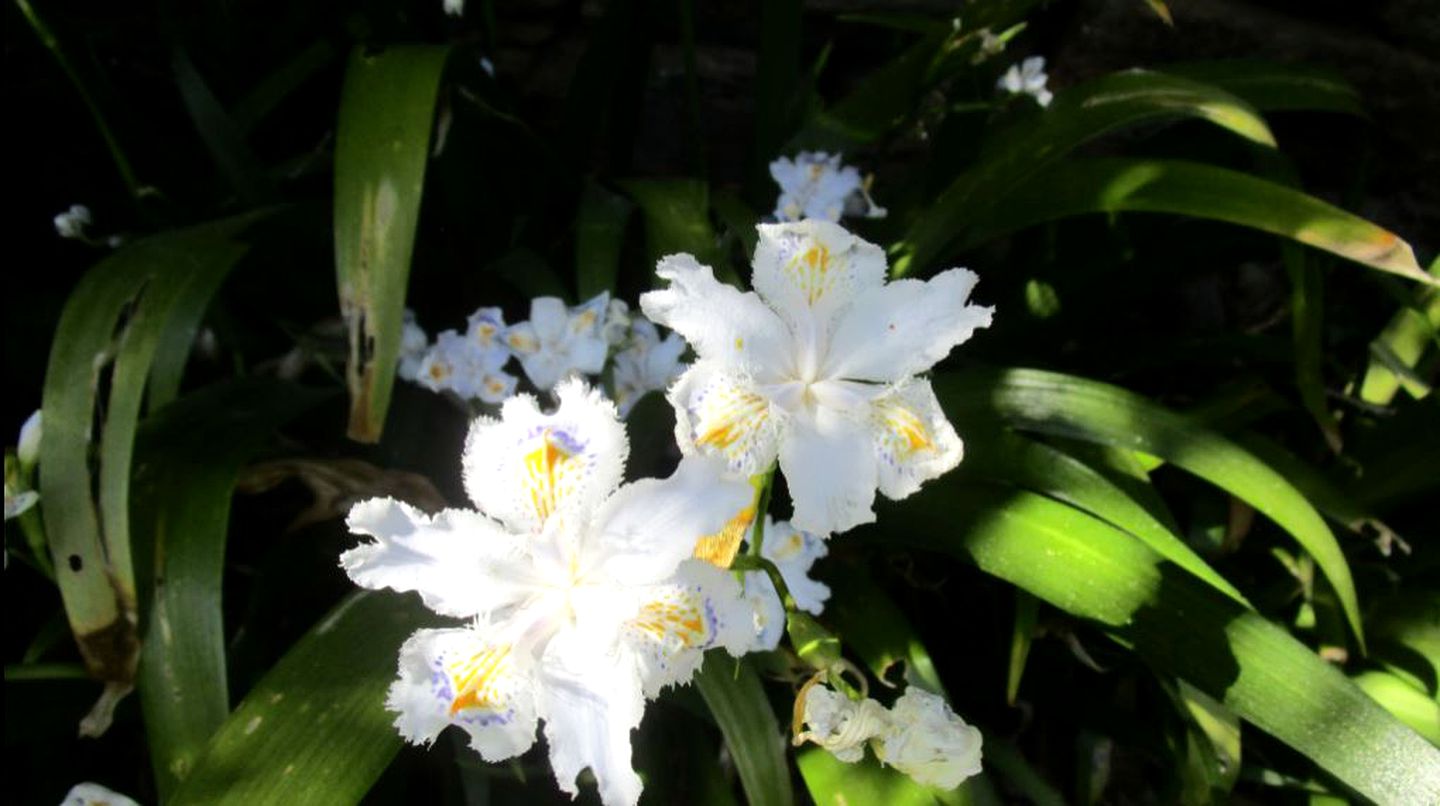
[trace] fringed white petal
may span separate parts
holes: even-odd
[[[480,417],[472,426],[464,448],[463,466],[466,491],[480,510],[502,521],[514,531],[538,532],[550,515],[562,511],[589,513],[616,488],[622,476],[628,452],[628,438],[611,402],[579,381],[567,381],[556,390],[561,405],[551,414],[542,413],[530,395],[517,395],[506,400],[500,420]]]
[[[872,404],[870,422],[879,471],[879,488],[889,499],[900,500],[916,492],[922,484],[951,470],[959,464],[963,456],[963,443],[941,409],[929,380],[915,379],[898,386]]]

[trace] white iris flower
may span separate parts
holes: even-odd
[[[603,329],[609,301],[608,291],[574,308],[567,309],[562,299],[542,296],[531,301],[531,319],[512,326],[506,330],[504,339],[509,348],[518,356],[527,376],[538,389],[548,391],[563,379],[574,374],[596,375],[603,370],[609,347],[604,338]]]
[[[546,415],[527,394],[507,400],[500,419],[478,418],[463,452],[465,486],[477,509],[448,509],[432,517],[390,499],[371,499],[353,507],[347,522],[352,532],[376,538],[342,555],[340,563],[359,586],[419,592],[427,606],[443,615],[470,620],[464,627],[420,630],[401,649],[400,672],[387,701],[401,735],[413,743],[430,743],[450,724],[465,730],[482,758],[498,762],[531,748],[541,719],[559,787],[574,796],[577,774],[590,767],[606,805],[637,803],[642,783],[631,767],[630,733],[641,721],[645,701],[667,685],[688,682],[707,648],[722,646],[737,656],[754,644],[751,613],[732,574],[693,556],[700,537],[717,532],[753,495],[748,484],[724,481],[717,464],[700,458],[685,459],[671,478],[620,485],[629,443],[612,404],[576,380],[558,386],[559,409]]]
[[[797,744],[807,741],[815,743],[845,763],[854,763],[862,760],[866,744],[890,729],[890,714],[879,702],[868,698],[855,701],[823,684],[817,684],[801,692],[803,721],[809,728],[796,735],[795,740]]]
[[[682,374],[687,365],[680,360],[687,347],[685,340],[677,334],[671,333],[662,340],[655,325],[647,319],[637,316],[630,320],[628,346],[613,357],[613,380],[615,399],[621,416],[625,417],[640,398],[652,391],[664,391]]]
[[[914,687],[908,688],[889,710],[873,699],[853,700],[819,683],[801,691],[801,712],[807,729],[796,734],[795,743],[810,741],[826,749],[842,762],[853,763],[862,760],[867,743],[873,748],[878,759],[904,773],[919,783],[949,790],[981,771],[981,733],[955,714],[942,697]]]
[[[89,782],[74,785],[69,791],[59,806],[138,806],[137,802],[131,798],[113,791],[101,785]]]
[[[419,366],[416,382],[435,392],[450,391],[465,399],[479,399],[484,402],[494,404],[502,402],[513,394],[518,380],[500,368],[509,360],[509,353],[502,349],[485,349],[468,333],[463,335],[454,329],[439,333],[436,340],[426,353]]]
[[[875,205],[856,167],[843,165],[839,154],[802,151],[793,158],[781,157],[770,163],[769,172],[781,189],[774,214],[777,221],[797,221],[808,217],[837,222],[845,215],[879,218],[886,216],[886,210]]]
[[[980,732],[954,713],[942,697],[911,686],[893,705],[890,712],[890,727],[873,743],[877,757],[920,783],[944,789],[953,789],[965,780],[981,771],[982,739]]]
[[[1054,96],[1047,88],[1048,77],[1044,70],[1045,60],[1044,56],[1033,56],[1025,59],[1018,65],[1013,65],[997,80],[997,88],[1010,94],[1030,94],[1040,106],[1047,107]]]
[[[685,254],[663,258],[656,272],[670,287],[642,295],[641,306],[648,317],[677,331],[689,341],[699,358],[668,392],[676,413],[676,438],[683,453],[722,456],[732,474],[747,477],[765,471],[778,459],[794,504],[793,525],[822,536],[874,520],[871,508],[877,488],[891,499],[903,499],[960,462],[963,447],[926,380],[917,377],[991,321],[992,309],[966,302],[978,278],[968,270],[951,268],[926,281],[907,279],[886,283],[887,265],[881,249],[828,222],[811,220],[790,224],[762,225],[753,263],[752,293],[716,282],[712,270]]]

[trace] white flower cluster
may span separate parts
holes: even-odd
[[[599,376],[612,359],[614,398],[623,417],[645,393],[664,390],[685,368],[680,359],[688,345],[674,333],[662,339],[654,324],[631,313],[627,304],[602,293],[580,305],[568,308],[559,297],[543,297],[532,300],[529,320],[506,326],[501,308],[482,307],[469,317],[466,331],[443,330],[432,343],[411,312],[407,310],[397,375],[433,391],[453,393],[463,399],[498,405],[515,394],[519,378],[504,369],[514,357],[531,383],[540,391],[550,391],[566,378],[577,376]]]
[[[1048,77],[1044,70],[1045,58],[1041,56],[1033,56],[1025,59],[1018,65],[1011,65],[1008,69],[997,81],[997,89],[1011,95],[1031,95],[1041,107],[1049,106],[1054,94],[1047,88]]]
[[[59,806],[139,806],[136,800],[95,783],[85,782],[76,785],[69,790]]]
[[[894,767],[922,784],[950,790],[981,770],[982,742],[980,732],[954,713],[942,697],[911,686],[889,710],[873,699],[854,700],[821,684],[808,688],[802,695],[803,722],[810,728],[796,735],[796,743],[810,741],[824,748],[841,761],[852,764],[862,759],[866,744],[871,747],[880,761]]]
[[[794,158],[780,157],[769,165],[770,174],[781,190],[773,216],[778,221],[797,221],[810,218],[838,222],[844,215],[878,219],[886,215],[886,210],[876,205],[869,195],[867,185],[856,167],[843,165],[840,154],[801,151]]]
[[[433,346],[412,330],[407,358],[419,382],[458,392],[478,388],[515,356],[536,388],[553,391],[558,407],[545,413],[529,394],[506,398],[498,417],[475,420],[463,453],[464,483],[475,509],[448,509],[430,516],[389,498],[362,501],[349,512],[350,531],[371,538],[341,557],[344,569],[359,586],[417,592],[439,614],[465,620],[453,628],[419,631],[401,648],[400,671],[387,702],[403,737],[428,744],[449,724],[465,730],[484,759],[497,762],[530,749],[542,722],[560,788],[575,795],[577,774],[591,768],[606,806],[637,804],[642,784],[630,764],[630,734],[662,687],[689,681],[707,649],[722,647],[734,656],[777,647],[791,607],[819,615],[831,591],[808,575],[831,535],[872,520],[875,494],[902,499],[960,462],[963,446],[922,374],[991,319],[991,309],[968,303],[977,276],[955,268],[927,280],[888,281],[884,252],[826,220],[760,226],[750,293],[725,285],[689,254],[664,257],[656,271],[668,286],[640,298],[646,317],[675,331],[668,338],[604,294],[572,309],[554,297],[534,300],[530,321],[506,327],[496,308],[477,311],[466,334],[442,334]],[[928,784],[952,787],[979,769],[979,737],[938,698],[912,689],[890,709],[812,686],[804,707],[809,739],[852,761],[869,742],[881,760]],[[615,398],[623,410],[649,389],[668,387],[682,460],[671,478],[620,484],[630,445],[616,406],[575,376],[600,374],[613,347]],[[757,483],[779,467],[795,509],[790,523],[772,521],[758,507]],[[729,570],[757,519],[765,537],[739,576]],[[688,343],[699,358],[687,369],[677,361]]]

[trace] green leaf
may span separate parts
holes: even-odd
[[[976,213],[965,244],[972,246],[999,235],[1046,221],[1085,214],[1131,212],[1167,213],[1228,222],[1285,237],[1377,269],[1431,285],[1440,285],[1440,281],[1420,270],[1410,245],[1391,232],[1315,198],[1264,179],[1218,167],[1181,161],[1110,158],[1067,162],[1033,179],[1024,187]]]
[[[783,735],[759,678],[749,664],[715,651],[707,654],[704,665],[695,678],[695,685],[720,728],[736,767],[749,803],[755,806],[785,806],[793,802]]]
[[[1133,70],[1106,76],[1059,93],[1045,113],[998,132],[976,165],[953,181],[912,226],[900,248],[901,255],[893,267],[897,277],[910,269],[927,267],[951,242],[976,243],[974,219],[990,206],[1082,144],[1120,128],[1159,121],[1192,118],[1203,119],[1256,143],[1273,147],[1274,139],[1258,112],[1241,99],[1216,87],[1161,73]]]
[[[171,59],[175,81],[190,117],[220,172],[242,200],[252,205],[258,204],[274,195],[274,189],[269,185],[264,167],[246,143],[243,134],[198,72],[187,54],[178,48]]]
[[[974,427],[965,432],[967,456],[960,469],[961,478],[976,476],[998,479],[1046,494],[1086,510],[1134,535],[1159,553],[1243,604],[1247,604],[1242,594],[1189,547],[1175,532],[1155,518],[1148,509],[1123,489],[1089,466],[1060,450],[999,428],[987,428],[980,418],[974,418]],[[983,409],[981,417],[992,417],[996,412]],[[940,393],[943,401],[948,383],[942,382]]]
[[[756,226],[761,218],[735,194],[723,190],[715,193],[712,199],[714,210],[721,221],[731,234],[740,241],[744,252],[744,258],[747,263],[752,257],[758,242],[758,233]]]
[[[41,447],[40,477],[46,530],[67,615],[88,668],[95,677],[123,688],[130,685],[138,658],[135,575],[130,543],[130,485],[135,434],[152,362],[163,345],[190,331],[221,281],[247,249],[228,237],[253,218],[245,217],[156,236],[129,244],[100,262],[84,276],[67,301],[52,343],[43,396],[45,435]],[[172,366],[165,386],[178,385],[178,367]]]
[[[1412,303],[1399,309],[1371,345],[1371,357],[1360,385],[1359,396],[1366,402],[1382,405],[1389,405],[1402,386],[1416,398],[1427,396],[1430,387],[1413,373],[1427,349],[1440,342],[1440,292],[1433,288],[1416,289]],[[1440,258],[1430,266],[1429,275],[1440,279]]]
[[[138,680],[150,754],[162,799],[187,776],[213,734],[229,714],[230,702],[226,676],[225,636],[221,610],[222,576],[232,490],[241,466],[272,430],[327,395],[271,380],[251,379],[213,386],[173,404],[145,423],[138,442],[132,514],[137,535],[137,556],[151,557],[153,590],[150,596]]]
[[[1353,677],[1354,683],[1390,713],[1435,745],[1440,746],[1440,702],[1407,684],[1397,676],[1382,671],[1370,670]]]
[[[894,602],[872,579],[867,569],[858,566],[831,564],[825,579],[832,586],[833,594],[826,612],[849,649],[856,653],[878,679],[887,680],[895,663],[905,662],[904,682],[942,696],[946,693],[928,651],[905,615]],[[986,767],[999,773],[1011,787],[1038,806],[1061,806],[1065,801],[1038,770],[1032,766],[1012,744],[986,731],[982,742]],[[949,803],[952,795],[981,796],[989,787],[985,772],[951,794],[926,790]],[[901,788],[899,784],[885,783],[889,787]]]
[[[645,224],[646,241],[651,271],[660,258],[677,253],[690,253],[703,264],[713,267],[721,280],[732,281],[736,275],[719,255],[714,231],[709,218],[709,190],[707,182],[690,179],[625,180],[620,186],[639,204]]]
[[[386,690],[393,679],[399,646],[412,632],[436,618],[414,597],[399,597],[391,593],[363,591],[351,594],[315,625],[256,685],[219,729],[195,769],[173,796],[171,804],[358,803],[397,753],[402,742],[384,705]]]
[[[966,411],[974,410],[989,418],[998,417],[1016,428],[1140,450],[1160,457],[1242,499],[1286,530],[1313,556],[1337,592],[1358,642],[1364,646],[1357,599],[1348,564],[1332,533],[1308,501],[1284,477],[1224,437],[1126,390],[1091,380],[1039,370],[1014,369],[1001,371],[981,370],[936,378],[937,393],[950,416],[963,423]]]
[[[892,768],[884,767],[870,753],[860,762],[848,764],[837,759],[829,752],[818,747],[810,747],[797,754],[797,763],[809,793],[817,806],[847,806],[851,804],[885,804],[889,806],[931,806],[938,802],[932,790],[916,783],[907,776]]]
[[[750,173],[752,189],[758,191],[769,187],[768,162],[775,158],[795,125],[801,107],[799,96],[801,88],[802,4],[799,0],[771,0],[759,6],[759,42],[755,61],[754,142]],[[770,195],[759,191],[761,196]]]
[[[941,483],[933,484],[899,506],[885,505],[877,520],[886,527],[874,540],[952,553],[1070,613],[1093,620],[1160,670],[1177,676],[1314,761],[1320,767],[1366,797],[1379,802],[1434,803],[1440,796],[1440,751],[1384,711],[1343,676],[1282,629],[1172,565],[1142,543],[1074,507],[1029,493]]]
[[[803,129],[784,148],[785,154],[806,148],[822,148],[832,150],[848,150],[872,143],[897,127],[912,115],[925,88],[930,70],[950,31],[924,36],[892,61],[862,79],[850,93],[827,109],[816,113]]]
[[[1007,672],[1006,701],[1011,707],[1015,704],[1033,638],[1039,611],[1039,600],[1018,588],[1015,592],[1015,613],[1012,632],[1010,658]]]
[[[357,51],[350,59],[341,96],[335,158],[334,235],[340,307],[348,329],[349,351],[346,374],[351,400],[348,434],[355,441],[376,442],[381,436],[394,382],[412,251],[422,195],[435,103],[449,49],[436,46],[403,46],[372,54]]]
[[[1188,726],[1187,744],[1192,750],[1192,768],[1198,766],[1196,780],[1191,783],[1198,790],[1189,802],[1210,803],[1224,799],[1232,789],[1241,769],[1241,731],[1240,720],[1233,712],[1185,681],[1179,680],[1173,690],[1167,684],[1166,689],[1176,701]]]
[[[1242,59],[1229,59],[1221,61],[1169,64],[1163,69],[1166,73],[1219,87],[1243,99],[1261,111],[1321,111],[1368,117],[1358,91],[1339,74],[1324,68],[1305,65],[1292,65]]]
[[[615,292],[626,228],[634,208],[633,204],[623,196],[613,193],[594,181],[586,182],[581,196],[576,225],[576,263],[578,298],[584,301],[604,291]]]

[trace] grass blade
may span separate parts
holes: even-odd
[[[397,753],[402,742],[383,703],[394,674],[399,647],[406,637],[435,618],[415,598],[365,591],[351,594],[311,629],[254,687],[216,733],[196,768],[171,799],[171,804],[233,804],[280,803],[357,804]]]
[[[695,678],[695,685],[720,728],[738,771],[748,802],[757,806],[786,806],[794,802],[781,729],[756,672],[746,663],[715,652],[707,654],[704,665]]]
[[[359,442],[377,442],[382,432],[394,382],[413,243],[419,215],[435,102],[449,49],[430,46],[393,47],[377,54],[355,53],[351,58],[341,96],[335,160],[334,232],[340,307],[348,328],[350,348],[346,372],[351,401],[348,434]]]

